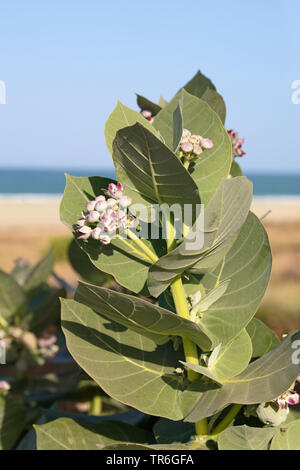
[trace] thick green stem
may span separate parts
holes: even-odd
[[[187,169],[188,170],[189,169],[190,161],[186,159],[185,158],[184,164],[183,164],[186,170]]]
[[[90,414],[96,416],[97,416],[101,415],[102,409],[102,399],[101,395],[97,394],[96,394],[91,401],[90,408]]]
[[[242,405],[241,405],[236,404],[232,406],[230,410],[220,423],[217,425],[212,434],[215,436],[219,434],[229,426],[236,416],[241,409],[242,407]]]

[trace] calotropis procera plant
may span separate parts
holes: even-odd
[[[74,449],[84,434],[91,447],[122,449],[179,448],[198,449],[217,446],[221,449],[236,449],[299,448],[300,423],[292,410],[287,418],[288,405],[297,403],[299,398],[294,388],[300,369],[296,348],[300,333],[292,332],[282,342],[260,321],[254,317],[268,284],[271,268],[271,253],[267,235],[261,222],[251,211],[252,185],[233,160],[242,142],[236,142],[235,154],[232,149],[232,135],[224,129],[225,105],[211,81],[199,73],[168,102],[162,99],[158,105],[140,96],[138,100],[142,113],[134,111],[119,103],[108,119],[105,129],[106,142],[115,166],[117,182],[101,177],[80,178],[67,175],[66,189],[61,205],[61,219],[73,232],[77,242],[95,267],[113,276],[131,295],[80,282],[74,300],[62,300],[62,324],[69,350],[77,362],[112,398],[157,418],[151,438],[128,428],[125,443],[120,429],[108,440],[100,429],[86,430],[71,422],[66,423]],[[56,447],[50,435],[58,435],[60,422],[37,427],[38,448]],[[187,207],[191,210],[188,221],[177,216]],[[150,209],[161,207],[160,217],[154,219]]]

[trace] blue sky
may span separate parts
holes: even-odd
[[[105,147],[103,132],[105,121],[119,99],[128,106],[135,108],[135,91],[157,101],[161,95],[168,99],[199,69],[213,80],[227,104],[227,127],[236,129],[246,140],[243,167],[246,171],[289,172],[300,172],[300,105],[293,105],[291,99],[291,85],[294,80],[300,80],[299,29],[300,2],[296,0],[213,0],[209,2],[201,0],[153,0],[149,2],[133,0],[113,0],[109,2],[100,0],[1,0],[0,38],[0,79],[6,83],[7,103],[0,106],[0,166],[18,167],[89,168],[112,169],[111,159]]]

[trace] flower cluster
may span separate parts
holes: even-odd
[[[269,424],[273,426],[277,426],[286,420],[287,416],[289,412],[289,406],[296,405],[300,403],[300,397],[298,393],[294,390],[296,384],[300,377],[298,377],[296,382],[292,385],[290,389],[278,397],[273,400],[272,402],[262,403],[257,408],[256,412],[260,420],[266,424]]]
[[[20,327],[12,326],[6,331],[0,329],[0,340],[7,352],[8,361],[16,361],[16,366],[17,370],[25,372],[27,369],[30,363],[41,365],[45,362],[46,359],[53,359],[59,350],[59,346],[56,344],[57,338],[55,334],[51,333],[47,330],[38,337],[35,334]],[[20,355],[20,347],[22,348],[25,354]]]
[[[134,225],[135,218],[127,213],[127,209],[132,202],[131,198],[124,195],[124,189],[121,183],[116,184],[112,183],[108,185],[108,189],[102,189],[103,193],[108,197],[103,196],[99,196],[94,200],[89,201],[86,206],[86,210],[82,212],[82,218],[77,221],[76,225],[77,239],[86,240],[91,237],[105,245],[109,244],[113,238],[115,238],[118,231],[126,229]]]
[[[147,120],[151,123],[153,123],[154,119],[153,115],[152,117],[152,112],[148,110],[143,110],[142,112],[141,110],[141,115]]]
[[[181,152],[181,156],[183,156],[189,161],[193,161],[198,159],[201,154],[204,150],[213,148],[213,142],[209,138],[205,138],[200,135],[193,135],[188,129],[183,129],[182,137],[179,143],[179,148]]]
[[[231,140],[232,144],[232,156],[233,160],[235,157],[241,157],[245,155],[245,153],[242,149],[242,145],[244,144],[244,139],[238,137],[238,133],[231,129],[229,130],[227,130],[227,132]]]

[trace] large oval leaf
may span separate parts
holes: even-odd
[[[27,298],[23,289],[17,282],[14,277],[0,270],[0,316],[6,320],[8,320],[16,314],[23,315],[27,312]]]
[[[158,346],[151,340],[114,322],[109,321],[86,306],[72,300],[62,300],[62,326],[66,339],[68,349],[76,361],[111,397],[146,413],[178,420],[183,418],[180,406],[180,401],[183,385],[183,379],[181,375],[176,374],[175,369],[180,366],[179,362],[183,357],[181,351],[175,352],[171,342]]]
[[[204,228],[194,226],[191,231],[191,234],[175,249],[163,257],[150,268],[148,281],[149,291],[153,296],[158,297],[170,284],[174,279],[184,271],[192,267],[198,272],[204,272],[213,267],[219,264],[233,244],[238,234],[248,215],[251,203],[252,195],[252,183],[244,177],[223,180],[218,190],[206,208],[204,214]]]
[[[278,427],[277,432],[274,437],[271,444],[270,450],[300,450],[300,421],[296,420],[298,421],[293,421],[286,425],[284,423],[279,429]]]
[[[152,204],[161,204],[165,203],[171,206],[175,203],[179,204],[183,209],[185,204],[200,204],[200,197],[196,184],[188,172],[173,152],[151,132],[139,123],[118,131],[113,144],[113,158],[116,168],[116,173],[118,178],[126,188],[126,192],[132,199],[134,203],[141,203],[148,207]]]
[[[300,364],[294,364],[292,361],[292,355],[294,351],[292,348],[292,343],[300,338],[300,330],[288,335],[281,344],[262,357],[251,363],[243,373],[231,379],[224,381],[222,388],[205,392],[201,395],[197,403],[186,417],[186,421],[195,422],[204,418],[208,417],[232,403],[241,404],[255,404],[270,401],[277,397],[287,390],[295,380],[300,371]],[[189,367],[196,371],[198,367],[190,364]],[[199,393],[196,386],[193,389],[195,394]],[[188,391],[183,393],[183,399],[185,393],[192,393]]]
[[[48,423],[34,426],[37,438],[37,450],[99,450],[98,445],[103,446],[122,441],[128,442],[151,443],[154,441],[150,433],[146,431],[127,424],[110,420],[96,424],[80,424],[69,418],[60,418]]]
[[[8,394],[9,395],[4,396],[0,396],[0,450],[11,450],[14,446],[26,425],[26,409],[23,400],[20,399]]]
[[[148,275],[148,271],[151,264],[142,252],[136,248],[135,244],[129,239],[121,239],[112,240],[112,244],[105,246],[97,241],[90,239],[87,241],[82,241],[76,240],[80,247],[86,252],[94,266],[102,271],[112,275],[120,284],[136,293],[142,292],[147,294],[146,284]],[[107,178],[93,177],[74,177],[66,174],[66,186],[60,209],[61,220],[71,229],[80,216],[81,210],[85,208],[87,202],[102,193],[101,188],[106,188],[111,181]],[[153,246],[157,247],[160,244],[144,240],[144,243],[155,252]]]
[[[242,426],[236,426],[225,429],[221,434],[218,439],[218,446],[219,450],[267,450],[270,441],[274,435],[277,429],[271,428],[255,428],[244,425]]]
[[[251,320],[255,314],[264,294],[269,281],[272,263],[271,252],[267,235],[262,224],[254,214],[250,213],[231,249],[215,270],[206,274],[201,282],[207,293],[216,287],[220,283],[230,279],[229,284],[224,294],[204,312],[199,321],[201,326],[213,340],[214,347],[220,343],[225,344],[245,327]]]
[[[251,339],[253,348],[252,356],[256,358],[262,356],[271,350],[280,343],[278,336],[260,320],[254,317],[248,325],[246,329]]]
[[[168,341],[170,335],[185,336],[189,338],[204,350],[210,350],[211,343],[209,339],[194,322],[181,317],[165,309],[139,298],[103,288],[84,283],[80,283],[74,299],[90,307],[100,314],[129,328],[130,329],[148,337],[159,344]]]
[[[141,124],[150,131],[156,134],[157,133],[154,127],[139,113],[127,107],[118,100],[116,107],[110,115],[106,123],[105,128],[104,135],[105,133],[106,144],[109,151],[112,155],[113,149],[113,142],[116,136],[117,131],[125,127],[131,126],[137,122]]]
[[[206,205],[209,201],[217,189],[222,179],[227,177],[230,171],[232,160],[232,146],[228,135],[219,117],[206,102],[182,90],[172,100],[165,108],[163,108],[155,118],[153,125],[161,134],[167,146],[173,150],[173,114],[178,105],[182,108],[183,126],[194,134],[199,134],[212,140],[214,145],[212,149],[203,152],[191,171],[192,176],[198,186],[202,203]]]

